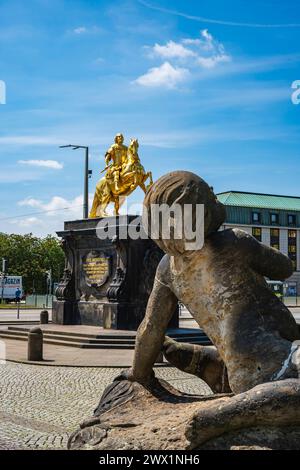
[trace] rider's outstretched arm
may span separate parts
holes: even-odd
[[[139,328],[137,333],[135,351],[132,371],[133,379],[140,381],[146,381],[151,375],[153,366],[162,348],[166,330],[176,308],[178,300],[170,288],[156,277],[153,286],[152,292],[149,298],[145,317]]]

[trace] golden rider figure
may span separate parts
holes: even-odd
[[[107,167],[112,160],[112,164],[108,168],[106,175],[106,179],[113,179],[116,192],[120,191],[119,184],[120,176],[120,172],[122,168],[123,163],[127,160],[127,152],[128,148],[123,144],[124,140],[124,136],[120,133],[116,135],[114,140],[115,142],[108,150],[105,155],[105,160]]]

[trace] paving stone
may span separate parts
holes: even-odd
[[[80,422],[92,415],[94,409],[97,405],[104,389],[120,371],[120,368],[87,367],[72,367],[40,366],[7,362],[0,365],[0,449],[57,449],[66,448],[68,437],[77,427]],[[201,380],[171,367],[155,368],[157,377],[163,378],[180,390],[188,393],[203,394],[207,395],[211,392],[208,386]]]

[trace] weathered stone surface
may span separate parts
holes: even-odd
[[[164,450],[179,449],[191,450],[196,449],[238,448],[300,449],[300,422],[300,385],[298,380],[290,380],[258,386],[248,392],[235,396],[229,394],[204,396],[188,395],[179,392],[166,382],[153,379],[151,385],[145,387],[135,382],[124,381],[117,379],[107,388],[93,417],[82,424],[80,429],[69,438],[69,449],[123,450],[146,449]]]
[[[148,303],[145,317],[137,333],[136,349],[132,375],[138,382],[149,376],[155,359],[164,342],[164,335],[175,304],[179,301],[185,305],[215,346],[220,359],[219,364],[213,357],[211,363],[217,367],[222,375],[221,360],[226,367],[229,385],[233,393],[241,393],[261,383],[287,378],[298,378],[298,372],[292,361],[292,356],[295,340],[300,339],[297,324],[289,310],[268,288],[265,277],[282,280],[290,276],[292,272],[291,260],[276,249],[263,245],[246,232],[236,229],[218,230],[225,217],[225,208],[217,200],[212,188],[198,176],[189,172],[177,171],[163,176],[151,187],[144,200],[149,227],[151,222],[151,208],[153,204],[166,204],[169,208],[178,203],[184,212],[185,204],[203,204],[205,208],[204,228],[202,226],[205,235],[204,246],[200,249],[192,251],[188,249],[185,234],[178,240],[174,235],[166,238],[162,231],[158,231],[158,237],[155,241],[166,253],[158,266],[152,291]],[[207,371],[207,360],[212,354],[205,349],[194,348],[194,355],[179,345],[182,365],[181,369],[198,375],[205,380],[205,375],[200,373]],[[170,362],[179,368],[178,355],[175,362],[169,354]],[[206,361],[206,366],[201,368],[201,360]],[[191,222],[194,226],[195,209]],[[170,216],[169,225],[173,223]]]
[[[69,442],[70,448],[125,449],[199,449],[208,443],[213,446],[216,439],[223,439],[223,444],[230,447],[271,448],[280,442],[283,448],[288,448],[289,436],[293,434],[289,442],[296,442],[300,424],[300,388],[299,371],[300,359],[299,346],[295,343],[299,338],[299,330],[291,313],[268,288],[265,277],[282,280],[290,276],[292,269],[291,260],[278,251],[262,244],[242,230],[230,230],[218,231],[225,217],[225,209],[217,200],[212,189],[197,175],[184,171],[170,173],[157,180],[145,197],[146,215],[150,227],[152,204],[172,206],[176,203],[184,210],[185,204],[205,204],[204,228],[205,239],[203,248],[192,251],[187,248],[188,239],[178,239],[174,229],[169,238],[159,228],[156,243],[166,254],[159,263],[145,316],[138,330],[133,365],[106,390],[93,418],[83,423],[82,429],[74,434]],[[206,381],[216,391],[232,390],[235,395],[212,395],[210,400],[194,396],[185,396],[153,378],[152,369],[156,358],[162,347],[169,361],[181,370],[194,374]],[[165,339],[165,333],[178,301],[184,304],[216,347],[185,346]],[[261,440],[246,439],[246,431],[256,427],[260,428]],[[235,438],[240,438],[241,446],[230,443],[230,433],[236,433]],[[175,227],[177,221],[169,214],[168,227]],[[193,217],[190,222],[195,231],[197,221]]]
[[[192,344],[180,343],[168,337],[166,337],[163,347],[163,353],[165,357],[171,364],[179,369],[196,376],[200,378],[206,382],[214,393],[218,393],[231,392],[228,379],[227,369],[218,352],[214,346],[204,346]]]
[[[116,380],[104,393],[99,405],[95,412],[95,416],[81,425],[82,429],[74,433],[69,440],[70,449],[128,449],[182,449],[187,448],[188,443],[185,436],[185,428],[189,418],[198,408],[201,397],[183,394],[164,381],[158,381],[151,387],[151,391],[136,382]],[[209,400],[211,397],[203,397],[203,400]]]
[[[279,428],[275,426],[266,426],[264,427],[256,427],[229,433],[211,440],[199,447],[200,450],[282,450],[300,450],[300,426],[288,426]]]

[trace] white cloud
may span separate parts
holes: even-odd
[[[186,38],[181,41],[183,43],[181,44],[190,45],[197,45],[197,46],[201,44],[201,40],[198,38],[194,39],[188,38]]]
[[[224,45],[214,38],[211,33],[209,33],[207,29],[200,31],[200,38],[184,38],[179,42],[169,41],[164,45],[156,44],[152,47],[147,47],[150,51],[150,56],[157,56],[163,58],[187,60],[192,63],[195,58],[195,62],[202,65],[201,60],[199,63],[198,59],[213,59],[214,64],[225,61],[221,58],[226,57],[227,61],[229,58],[225,51]],[[204,65],[205,61],[203,61]]]
[[[212,35],[209,33],[207,29],[205,29],[200,32],[200,33],[203,39],[204,37],[204,45],[202,42],[202,47],[206,48],[208,50],[214,49],[215,48],[215,44],[218,44],[214,39]]]
[[[41,220],[36,217],[26,217],[23,219],[14,219],[10,221],[10,224],[17,225],[22,228],[25,228],[34,226],[39,225],[41,224]]]
[[[18,205],[24,207],[30,207],[45,212],[45,216],[50,217],[57,216],[57,211],[68,211],[68,215],[69,214],[77,218],[82,216],[83,200],[83,196],[81,195],[76,197],[72,200],[68,200],[60,196],[55,196],[51,198],[49,202],[44,202],[40,200],[33,198],[29,197],[25,199],[18,202]]]
[[[197,60],[198,64],[205,68],[213,68],[219,63],[230,62],[231,58],[225,51],[224,45],[218,41],[209,33],[207,29],[205,29],[200,32],[202,38],[197,45],[200,50],[202,55],[198,55]],[[203,56],[203,52],[205,53]]]
[[[150,68],[147,73],[137,78],[134,82],[140,85],[148,87],[158,87],[162,86],[170,89],[175,87],[179,84],[183,82],[189,77],[189,73],[188,69],[179,67],[174,67],[168,62],[164,62],[161,66],[157,67]]]
[[[90,34],[96,34],[104,31],[101,28],[97,26],[91,26],[87,27],[82,25],[77,27],[72,30],[72,33],[77,35]]]
[[[159,66],[149,69],[147,73],[137,78],[134,82],[140,85],[150,87],[164,86],[168,88],[174,88],[178,83],[182,82],[188,78],[191,71],[200,67],[206,69],[211,69],[222,63],[228,62],[232,59],[225,51],[224,45],[214,38],[209,31],[205,29],[200,32],[200,37],[196,38],[185,38],[178,42],[171,40],[164,45],[156,43],[153,47],[144,46],[150,51],[149,56],[164,59],[170,59]],[[183,63],[185,64],[185,68],[179,67]]]
[[[194,39],[190,38],[186,38],[182,40],[182,43],[186,45],[193,46],[197,46],[201,49],[207,51],[214,50],[217,44],[221,45],[222,44],[218,43],[208,31],[209,30],[205,29],[200,31],[200,38],[196,38]]]
[[[66,199],[60,196],[55,196],[50,199],[45,201],[29,197],[23,200],[19,201],[18,206],[22,208],[21,212],[25,211],[26,206],[28,213],[23,215],[5,219],[5,214],[0,214],[3,218],[0,222],[0,232],[13,233],[27,233],[31,232],[38,236],[45,236],[48,234],[54,234],[58,231],[62,230],[65,221],[80,220],[83,216],[83,196],[79,195],[71,199]],[[140,190],[140,199],[134,199],[130,201],[130,196],[121,208],[121,214],[136,213],[142,208],[143,193]],[[90,192],[89,197],[89,208],[91,208],[93,200],[94,194]],[[109,215],[113,215],[113,204],[110,204],[107,211]],[[133,205],[138,202],[138,206]]]
[[[57,161],[53,160],[19,160],[18,163],[25,165],[27,165],[41,167],[59,170],[63,168],[63,164]]]
[[[224,54],[225,55],[220,55],[209,57],[198,57],[197,59],[197,63],[203,67],[206,68],[212,68],[216,66],[219,63],[229,62],[230,61],[230,57],[228,55]]]
[[[82,34],[87,32],[87,28],[85,26],[81,26],[76,28],[72,31],[76,34]]]
[[[175,42],[171,40],[164,46],[163,45],[155,44],[152,50],[154,54],[160,57],[165,58],[180,58],[193,57],[197,54],[196,53],[180,44]]]
[[[18,205],[21,206],[37,207],[41,208],[41,201],[38,200],[30,197],[27,198],[18,202]]]
[[[17,216],[8,220],[0,221],[0,231],[11,233],[27,233],[31,232],[38,236],[45,236],[48,234],[55,234],[55,232],[63,229],[64,221],[69,220],[75,220],[82,219],[83,215],[83,196],[79,195],[70,200],[66,199],[60,196],[55,196],[45,201],[29,197],[18,202],[18,206],[22,208],[22,212],[26,213],[21,216]],[[89,193],[89,206],[90,208],[93,200],[93,194]],[[6,214],[2,214],[4,218]]]

